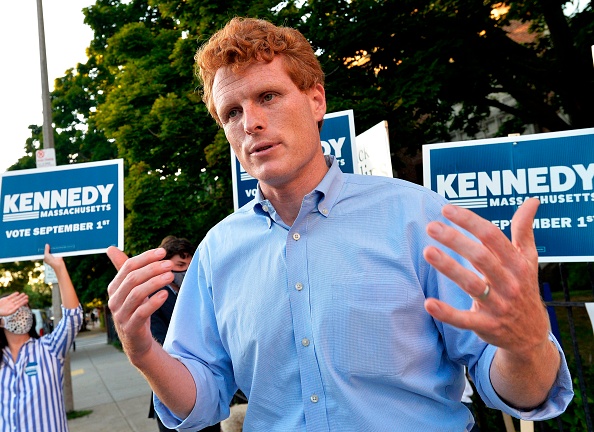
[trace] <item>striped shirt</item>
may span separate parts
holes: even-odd
[[[8,347],[3,348],[0,366],[0,432],[43,432],[47,431],[58,432],[68,431],[63,395],[64,369],[64,360],[73,341],[80,329],[83,317],[81,305],[74,309],[62,309],[63,317],[53,332],[38,339],[32,338],[22,346],[15,363]]]

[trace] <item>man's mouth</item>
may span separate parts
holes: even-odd
[[[265,144],[258,146],[253,150],[252,154],[256,154],[271,149],[273,146],[273,144]]]
[[[272,145],[266,145],[268,146],[264,146],[257,149],[256,150],[255,152],[257,153],[268,149],[272,147]]]

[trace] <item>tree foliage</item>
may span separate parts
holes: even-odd
[[[563,13],[564,1],[557,0],[513,2],[458,0],[431,1],[419,0],[339,0],[331,2],[312,0],[303,8],[310,16],[300,26],[321,52],[320,58],[328,75],[327,91],[333,104],[355,108],[357,124],[367,128],[382,118],[388,120],[393,147],[405,147],[415,153],[423,143],[449,140],[450,129],[465,129],[472,137],[477,131],[478,122],[488,116],[492,106],[510,114],[510,123],[516,128],[520,125],[537,124],[542,132],[591,127],[594,123],[587,104],[594,95],[594,73],[590,51],[594,13],[590,4],[583,12],[568,18]],[[495,96],[498,92],[509,94],[517,101],[512,105],[503,104]],[[451,110],[455,105],[462,106],[458,112]],[[502,136],[512,131],[500,130]]]
[[[594,126],[587,104],[594,98],[594,72],[589,52],[594,32],[594,13],[591,6],[567,18],[563,13],[564,0],[505,2],[465,0],[333,0],[285,1],[131,0],[99,0],[83,12],[95,35],[89,45],[87,63],[77,65],[56,81],[52,99],[58,165],[121,158],[125,161],[125,250],[132,255],[156,246],[165,235],[184,236],[197,244],[209,228],[232,211],[229,149],[225,139],[201,103],[199,84],[194,76],[193,56],[197,48],[234,15],[257,17],[299,28],[314,45],[325,71],[329,111],[354,109],[358,134],[382,120],[388,120],[394,166],[399,166],[403,149],[414,155],[424,143],[449,140],[451,129],[463,129],[472,136],[493,107],[509,112],[509,121],[499,134],[516,131],[528,124],[537,124],[543,132]],[[103,254],[66,259],[82,300],[105,299],[105,287],[116,272]],[[34,168],[34,151],[43,145],[40,126],[31,126],[31,137],[26,141],[25,154],[11,169]],[[511,94],[515,102],[508,106],[492,95],[499,93]],[[2,266],[19,272],[17,267]]]

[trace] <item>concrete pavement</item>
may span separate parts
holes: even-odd
[[[70,364],[72,379],[74,407],[75,411],[92,410],[90,415],[68,421],[70,432],[142,432],[158,430],[156,421],[147,418],[151,391],[143,377],[129,362],[124,353],[107,343],[107,333],[98,329],[91,329],[90,331],[80,332],[76,339],[76,351],[70,351]]]

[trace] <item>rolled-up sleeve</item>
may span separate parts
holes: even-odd
[[[554,384],[545,402],[535,409],[528,411],[519,410],[506,404],[498,395],[491,384],[490,377],[490,370],[497,348],[490,345],[486,348],[476,366],[474,373],[471,372],[476,388],[486,405],[492,408],[498,409],[512,416],[529,421],[541,421],[556,417],[563,413],[574,396],[572,382],[567,363],[563,352],[558,342],[553,335],[549,332],[549,338],[555,345],[560,352],[561,360],[561,364]],[[542,359],[544,363],[548,359]]]
[[[165,426],[182,430],[198,430],[221,421],[229,416],[229,403],[236,390],[231,361],[220,338],[213,301],[206,271],[201,261],[207,260],[208,253],[200,248],[189,268],[181,288],[164,345],[165,350],[185,365],[196,384],[196,403],[187,418],[181,419],[176,416],[155,396],[155,409]]]

